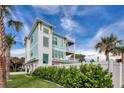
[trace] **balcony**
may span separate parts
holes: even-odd
[[[66,39],[66,45],[69,46],[73,45],[75,42],[74,41],[67,38]]]
[[[73,49],[67,48],[66,49],[66,55],[74,54],[75,51]]]
[[[53,65],[58,64],[70,64],[79,63],[79,60],[75,59],[76,60],[72,59],[68,59],[70,58],[62,60],[60,59],[53,59],[52,62]]]

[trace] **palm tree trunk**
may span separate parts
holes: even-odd
[[[5,52],[6,48],[5,35],[4,30],[3,17],[0,15],[0,87],[5,87],[6,85],[6,70],[5,67],[6,69],[6,65]],[[1,15],[1,5],[0,7],[0,13]]]
[[[6,79],[8,80],[9,79],[10,67],[10,48],[7,48],[6,51]]]
[[[106,53],[106,60],[108,63],[108,71],[110,71],[110,62],[109,57],[109,53]]]
[[[106,56],[106,61],[109,62],[109,53],[107,53]]]
[[[122,64],[124,64],[124,52],[122,52]]]

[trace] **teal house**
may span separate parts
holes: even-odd
[[[69,39],[64,36],[60,35],[60,34],[55,32],[54,29],[55,29],[54,26],[48,23],[47,22],[40,19],[36,19],[36,20],[29,34],[25,39],[25,68],[27,72],[33,71],[34,69],[40,66],[48,66],[62,64],[69,64],[75,62],[76,62],[75,57],[74,41]],[[72,47],[73,45],[73,48],[70,48],[70,46]],[[71,57],[73,54],[73,58]]]

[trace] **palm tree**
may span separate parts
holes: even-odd
[[[0,79],[0,87],[5,87],[6,83],[6,53],[7,45],[6,38],[4,37],[6,37],[4,29],[4,21],[3,21],[5,17],[8,18],[12,15],[11,14],[10,11],[13,10],[14,10],[14,6],[6,5],[0,5],[0,76],[1,74]],[[8,23],[11,24],[8,26],[14,26],[15,25],[16,30],[19,31],[20,27],[19,23],[20,25],[19,21],[10,20]]]
[[[7,55],[6,59],[7,65],[6,69],[7,68],[6,72],[7,70],[6,74],[7,72],[7,77],[6,75],[7,79],[9,79],[9,75],[10,69],[9,70],[10,66],[10,55],[11,57],[10,53],[11,55],[10,50],[12,46],[12,45],[16,43],[15,38],[16,37],[11,35],[13,34],[10,34],[6,36],[7,47],[6,51],[7,53],[6,57]],[[23,23],[19,21],[13,20],[9,20],[8,22],[8,26],[14,29],[18,32],[20,31],[23,25]]]
[[[6,41],[5,37],[4,26],[3,21],[4,17],[9,16],[10,16],[10,14],[9,9],[13,9],[12,8],[11,6],[4,5],[0,5],[0,75],[1,73],[0,80],[0,87],[5,87],[6,83],[6,63],[5,58],[6,44],[7,46],[5,39]]]
[[[114,55],[121,55],[121,61],[124,65],[124,45],[122,45],[115,47],[115,48],[113,52]]]
[[[13,36],[10,34],[6,35],[7,48],[6,51],[6,79],[9,79],[10,65],[10,53],[11,55],[10,50],[12,46],[12,45],[16,43],[15,38],[15,36]]]
[[[111,35],[106,37],[102,37],[100,42],[97,43],[95,47],[97,50],[98,48],[100,53],[103,52],[104,52],[106,57],[106,61],[108,62],[108,68],[110,71],[109,67],[110,65],[109,60],[110,62],[109,56],[110,52],[111,54],[112,52],[116,46],[116,45],[121,43],[121,41],[117,39],[117,37],[112,34]]]
[[[15,20],[12,20],[12,19],[8,21],[8,26],[13,28],[14,29],[18,32],[20,31],[23,26],[23,23],[19,21]]]

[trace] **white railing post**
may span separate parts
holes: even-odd
[[[109,61],[108,65],[109,63],[109,67],[107,68],[109,68],[109,72],[113,72],[113,61]]]
[[[120,75],[120,79],[119,84],[120,82],[120,89],[122,86],[122,63],[120,61],[119,68],[120,72],[119,70]]]

